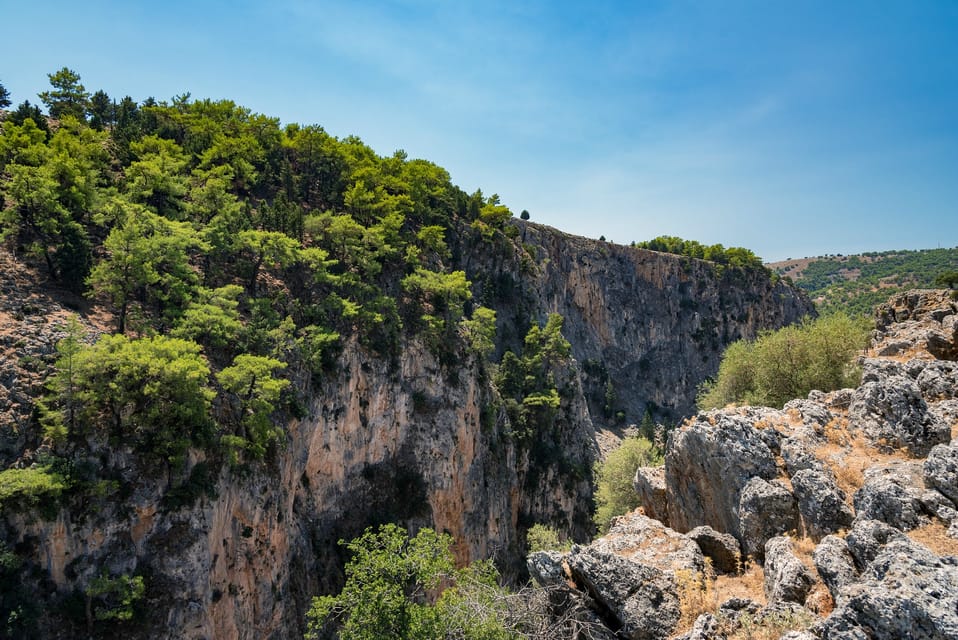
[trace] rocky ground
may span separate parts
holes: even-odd
[[[811,394],[780,409],[738,407],[698,414],[678,429],[668,444],[664,469],[638,469],[634,484],[644,507],[615,521],[607,535],[567,553],[541,552],[528,557],[530,574],[601,618],[605,628],[589,637],[642,639],[679,638],[825,640],[958,638],[958,326],[958,305],[947,291],[916,291],[899,295],[878,309],[873,347],[861,363],[863,374],[859,388]]]

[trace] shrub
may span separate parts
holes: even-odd
[[[571,542],[568,540],[561,540],[559,533],[555,528],[538,523],[529,528],[527,535],[528,552],[532,553],[540,551],[568,551],[571,547]]]
[[[867,320],[836,313],[819,319],[761,334],[756,341],[739,341],[729,346],[723,356],[716,379],[700,387],[698,402],[699,409],[719,408],[731,403],[743,403],[781,407],[789,400],[805,396],[813,389],[828,391],[857,385],[860,379],[860,371],[852,362],[856,354],[867,345],[870,327]]]
[[[642,437],[629,437],[622,441],[621,445],[609,454],[605,461],[596,466],[595,476],[597,485],[595,495],[596,510],[593,518],[600,533],[606,533],[613,518],[633,510],[639,506],[639,500],[632,483],[636,470],[640,467],[661,465],[664,461],[663,455],[650,440]]]
[[[57,498],[63,490],[67,489],[67,482],[62,476],[41,465],[27,468],[11,468],[0,472],[0,506],[5,508],[11,504],[16,504],[24,508],[30,508],[40,505],[42,502]]]

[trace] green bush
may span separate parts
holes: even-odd
[[[27,468],[11,468],[0,472],[0,507],[6,508],[13,503],[25,508],[31,508],[39,505],[43,502],[57,498],[67,487],[67,482],[62,476],[41,465]]]
[[[567,540],[561,540],[558,532],[555,528],[545,525],[536,523],[528,530],[526,538],[529,553],[541,551],[568,551],[571,547],[571,541]]]
[[[761,334],[755,341],[739,341],[730,345],[724,354],[716,380],[703,384],[698,395],[698,409],[719,408],[731,403],[742,403],[780,407],[790,400],[806,396],[812,390],[828,391],[858,385],[861,371],[852,363],[855,357],[868,343],[870,322],[860,317],[853,318],[839,312],[819,319]]]
[[[596,507],[594,520],[600,535],[608,530],[611,520],[615,517],[630,512],[639,506],[639,500],[633,486],[633,478],[638,467],[662,465],[664,461],[663,455],[650,440],[642,437],[630,437],[623,440],[620,446],[609,454],[605,461],[598,464],[595,471],[596,485],[595,499]]]
[[[505,592],[498,584],[498,574],[490,562],[478,562],[456,571],[450,549],[453,538],[424,528],[412,538],[397,525],[387,524],[377,530],[367,529],[363,535],[344,545],[353,555],[346,567],[346,585],[337,596],[315,597],[308,613],[308,638],[336,637],[342,640],[430,639],[465,638],[480,640],[506,640],[517,636],[507,631],[502,621],[506,599],[501,597]]]

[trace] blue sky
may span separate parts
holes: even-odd
[[[3,3],[4,36],[0,41],[0,80],[18,103],[47,88],[46,74],[67,65],[80,73],[88,90],[102,89],[118,97],[169,99],[188,90],[195,97],[227,98],[286,122],[319,123],[336,136],[356,134],[383,155],[400,148],[444,166],[463,189],[497,193],[515,212],[528,208],[534,220],[574,233],[625,243],[664,234],[751,248],[767,260],[883,249],[958,246],[958,2],[780,2],[776,1],[652,2],[444,2],[439,0],[218,2],[67,2]]]

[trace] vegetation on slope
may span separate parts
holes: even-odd
[[[640,436],[626,437],[617,448],[610,452],[605,461],[598,464],[596,469],[595,522],[600,535],[608,531],[612,519],[636,509],[639,505],[639,497],[633,486],[633,478],[638,467],[657,466],[664,464],[664,454],[649,439]]]
[[[894,294],[909,288],[930,288],[950,286],[945,276],[958,270],[958,247],[952,248],[905,251],[870,252],[859,255],[821,257],[802,260],[788,260],[770,265],[778,275],[791,278],[798,287],[806,290],[823,313],[841,310],[854,315],[870,315],[876,305],[885,301]]]
[[[673,236],[660,236],[651,240],[635,243],[635,247],[710,261],[722,265],[756,270],[767,271],[761,259],[748,249],[737,247],[731,247],[727,248],[720,244],[708,245],[692,240],[687,240]]]
[[[734,403],[780,407],[790,400],[806,396],[812,390],[828,391],[858,385],[861,371],[853,364],[854,357],[867,346],[870,328],[868,321],[860,317],[854,318],[842,313],[836,313],[810,321],[761,334],[755,341],[736,341],[724,352],[716,380],[703,384],[697,401],[700,410],[719,408]]]

